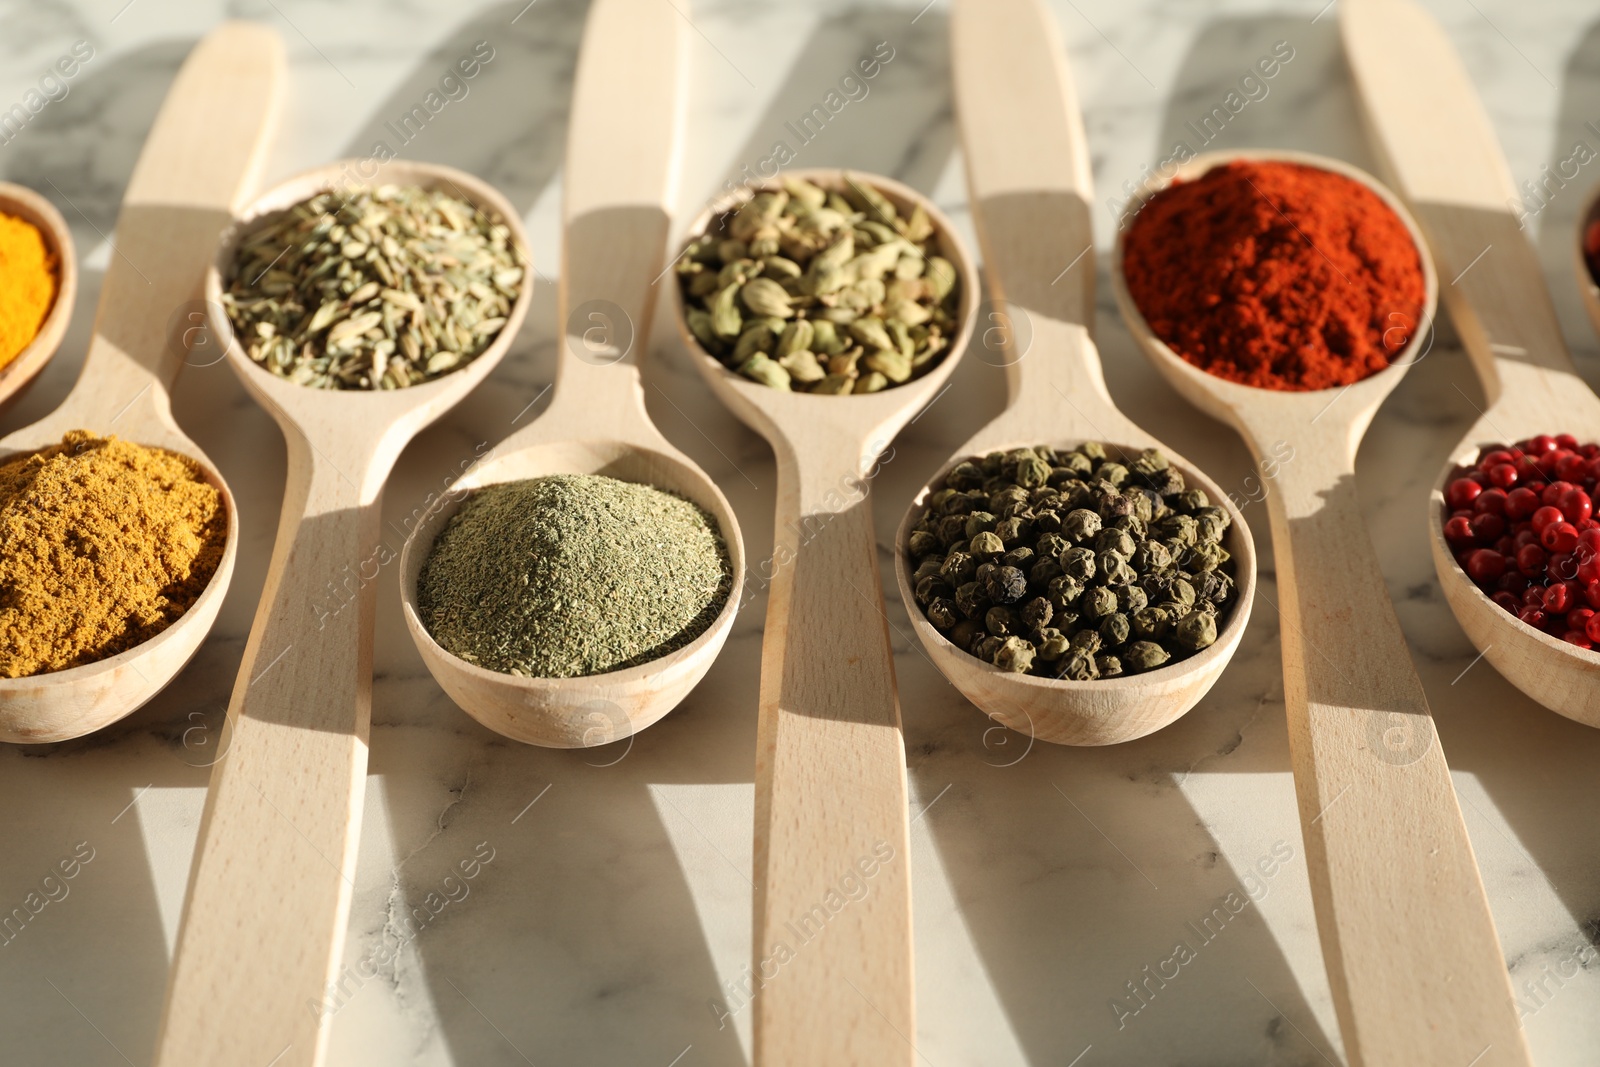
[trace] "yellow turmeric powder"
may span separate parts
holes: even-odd
[[[0,213],[0,369],[10,363],[37,335],[54,302],[57,286],[57,268],[55,259],[39,230],[29,222]]]
[[[155,636],[189,609],[207,586],[222,558],[229,522],[224,501],[193,459],[76,429],[66,434],[61,444],[0,463],[0,678],[16,678],[78,666],[115,655]]]

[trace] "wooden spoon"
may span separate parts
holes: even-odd
[[[971,337],[978,295],[971,259],[946,218],[921,194],[887,178],[852,174],[885,194],[903,215],[919,203],[935,225],[940,253],[956,267],[961,288],[960,329],[940,363],[924,377],[874,394],[835,396],[780,391],[733,374],[702,349],[684,324],[681,290],[673,279],[679,328],[697,366],[717,396],[772,445],[777,459],[776,545],[757,573],[770,583],[762,666],[756,773],[755,900],[755,971],[764,978],[782,972],[755,997],[755,1060],[761,1064],[911,1064],[914,1034],[908,804],[904,749],[868,490],[877,461],[896,433],[942,389]],[[814,909],[839,896],[840,880],[854,877],[870,884],[870,894],[838,911],[816,932]],[[693,235],[773,184],[747,186],[712,206],[689,227]],[[844,188],[848,176],[838,171],[789,172],[830,191]]]
[[[18,399],[56,352],[69,325],[75,303],[78,273],[74,242],[66,222],[50,201],[27,187],[0,181],[0,213],[29,223],[38,229],[56,265],[56,294],[52,305],[33,340],[0,369],[0,412]]]
[[[221,300],[236,245],[270,216],[329,189],[345,189],[353,172],[373,185],[392,184],[442,188],[509,226],[518,247],[528,248],[517,211],[487,184],[452,168],[393,160],[372,171],[368,161],[345,161],[306,172],[262,195],[224,236],[206,278],[207,313],[213,336],[225,339],[228,359],[248,390],[279,421],[288,449],[288,475],[277,541],[227,713],[221,760],[212,773],[154,1061],[160,1067],[224,1064],[312,1065],[321,1059],[329,1016],[311,1011],[339,967],[356,858],[367,760],[376,579],[396,554],[378,539],[382,486],[404,444],[484,380],[510,346],[530,304],[532,271],[526,270],[508,320],[489,348],[459,371],[426,383],[389,391],[337,391],[298,386],[257,367],[234,340]]]
[[[1526,1064],[1527,1056],[1496,932],[1424,691],[1410,658],[1361,511],[1353,475],[1359,441],[1381,402],[1399,382],[1426,338],[1420,328],[1390,367],[1340,390],[1283,392],[1235,384],[1190,365],[1154,336],[1129,294],[1122,274],[1123,230],[1118,233],[1112,275],[1117,301],[1140,347],[1175,388],[1199,408],[1238,429],[1264,473],[1279,583],[1286,707],[1293,769],[1323,952],[1347,1056],[1353,1065],[1411,1067],[1417,1064]],[[1335,172],[1367,185],[1397,212],[1421,248],[1421,238],[1399,201],[1367,174],[1340,162],[1298,152],[1205,153],[1177,168],[1174,180],[1193,179],[1219,163],[1245,158],[1293,161]],[[1426,288],[1424,322],[1431,322],[1438,286],[1429,260],[1422,256]],[[1136,212],[1156,189],[1146,188],[1128,208]]]
[[[597,473],[656,486],[682,495],[715,516],[727,548],[733,583],[727,601],[712,625],[691,644],[639,667],[563,680],[517,677],[469,664],[437,645],[415,609],[417,577],[440,529],[458,509],[464,494],[456,491],[429,510],[405,545],[401,562],[402,598],[407,625],[430,672],[455,701],[482,724],[514,740],[556,748],[586,747],[617,741],[657,721],[680,702],[715,661],[736,616],[743,587],[744,555],[737,519],[721,491],[699,467],[658,433],[646,412],[637,356],[646,347],[664,261],[681,139],[683,93],[680,75],[681,21],[668,5],[641,5],[624,0],[596,0],[589,15],[576,74],[565,171],[565,235],[558,312],[565,329],[552,405],[538,420],[505,440],[456,485],[457,490],[556,473]]]
[[[152,639],[110,658],[62,671],[0,681],[0,741],[45,743],[80,736],[127,716],[163,688],[192,657],[214,622],[228,587],[238,545],[237,512],[230,490],[208,459],[172,419],[169,394],[187,355],[180,338],[218,238],[244,194],[254,186],[276,118],[283,63],[281,42],[273,31],[260,25],[232,21],[209,33],[193,50],[177,76],[152,127],[126,190],[89,348],[78,382],[60,407],[49,416],[0,440],[0,455],[34,451],[60,442],[67,430],[85,429],[184,454],[199,463],[224,500],[230,523],[223,556],[206,589],[186,613]],[[75,279],[70,256],[63,255],[62,294],[39,341],[19,358],[42,362],[66,326]]]
[[[1587,726],[1600,727],[1600,652],[1585,650],[1527,625],[1489,599],[1461,569],[1443,536],[1444,488],[1459,466],[1474,463],[1485,444],[1509,445],[1537,434],[1571,432],[1581,440],[1600,439],[1600,401],[1579,375],[1568,350],[1536,256],[1508,205],[1520,197],[1492,128],[1446,35],[1430,15],[1405,0],[1377,3],[1354,0],[1341,9],[1342,31],[1369,133],[1397,187],[1415,214],[1441,276],[1452,280],[1442,296],[1483,385],[1488,409],[1463,438],[1433,489],[1428,517],[1429,539],[1442,589],[1466,635],[1498,671],[1533,700]]]
[[[1002,329],[988,331],[1001,339],[1008,387],[1008,409],[968,440],[915,500],[896,536],[896,576],[910,619],[929,656],[951,683],[994,720],[1032,737],[1060,744],[1105,745],[1144,736],[1184,715],[1208,691],[1232,657],[1248,622],[1255,589],[1255,552],[1247,524],[1223,489],[1117,411],[1107,391],[1089,325],[1093,310],[1092,178],[1080,113],[1054,20],[1036,0],[958,0],[951,12],[951,34],[956,99],[968,172],[969,199]],[[1238,589],[1216,643],[1191,657],[1149,673],[1102,680],[1073,682],[1005,672],[959,649],[930,623],[914,596],[908,541],[928,496],[957,462],[989,452],[1048,443],[1055,447],[1075,447],[1089,438],[1136,455],[1144,448],[1161,448],[1190,485],[1203,491],[1232,518],[1226,546],[1234,561]],[[1020,336],[1032,338],[1021,351]]]

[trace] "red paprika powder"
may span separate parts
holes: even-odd
[[[1384,369],[1417,329],[1424,305],[1425,282],[1419,253],[1403,220],[1369,187],[1342,175],[1297,163],[1237,160],[1214,168],[1198,178],[1174,184],[1151,198],[1136,216],[1125,239],[1122,268],[1127,287],[1153,333],[1187,361],[1213,374],[1248,385],[1290,391],[1338,388]]]

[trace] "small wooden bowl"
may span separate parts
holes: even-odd
[[[0,213],[28,222],[39,230],[56,262],[57,287],[53,303],[34,339],[14,358],[0,369],[0,410],[4,410],[21,395],[55,354],[69,325],[75,303],[78,271],[75,249],[70,230],[55,206],[33,190],[12,183],[0,182]]]

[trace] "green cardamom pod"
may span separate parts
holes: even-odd
[[[865,357],[861,364],[872,371],[878,372],[895,384],[901,384],[911,379],[912,367],[910,357],[896,351],[880,350]]]
[[[865,394],[880,391],[887,387],[889,383],[887,377],[881,373],[874,371],[864,375],[856,380],[852,392],[856,394]]]
[[[780,359],[795,351],[811,349],[816,333],[814,325],[806,320],[797,320],[787,324],[777,343],[775,354]]]
[[[824,206],[828,197],[825,191],[813,184],[797,177],[785,176],[782,180],[782,186],[795,203],[802,205],[807,209],[813,211]]]
[[[830,373],[816,385],[812,392],[820,394],[833,395],[843,395],[848,394],[852,391],[853,379],[847,376]]]
[[[742,328],[742,318],[736,305],[736,300],[740,287],[737,283],[721,288],[711,299],[709,308],[714,332],[720,338],[731,340],[739,336]]]
[[[793,315],[790,298],[779,283],[765,277],[758,277],[752,279],[744,285],[740,295],[744,304],[754,315],[788,318]]]
[[[741,364],[757,353],[771,353],[775,342],[771,331],[759,323],[747,326],[739,336],[730,360]]]
[[[686,322],[692,334],[701,345],[709,351],[714,351],[721,346],[714,332],[712,314],[699,308],[689,308],[686,312]]]
[[[883,349],[892,349],[897,348],[888,334],[881,319],[873,316],[868,316],[849,323],[847,329],[850,335],[865,346]]]
[[[803,269],[792,260],[776,254],[771,254],[764,259],[764,275],[776,279],[793,278],[797,279],[803,276]]]
[[[890,200],[867,182],[860,180],[855,175],[845,174],[846,191],[845,195],[847,200],[859,210],[866,211],[881,222],[892,224],[897,218],[897,210]]]
[[[761,384],[786,391],[790,389],[790,376],[784,368],[763,353],[756,353],[738,366],[738,373]]]
[[[955,268],[949,261],[940,256],[928,257],[925,278],[929,285],[935,303],[942,303],[954,290],[957,279]]]
[[[808,384],[821,381],[826,375],[815,354],[804,348],[779,356],[778,362],[789,374],[794,381]]]
[[[817,352],[830,355],[835,355],[843,351],[848,343],[839,337],[836,324],[826,319],[810,320],[814,333],[813,340],[808,347]]]

